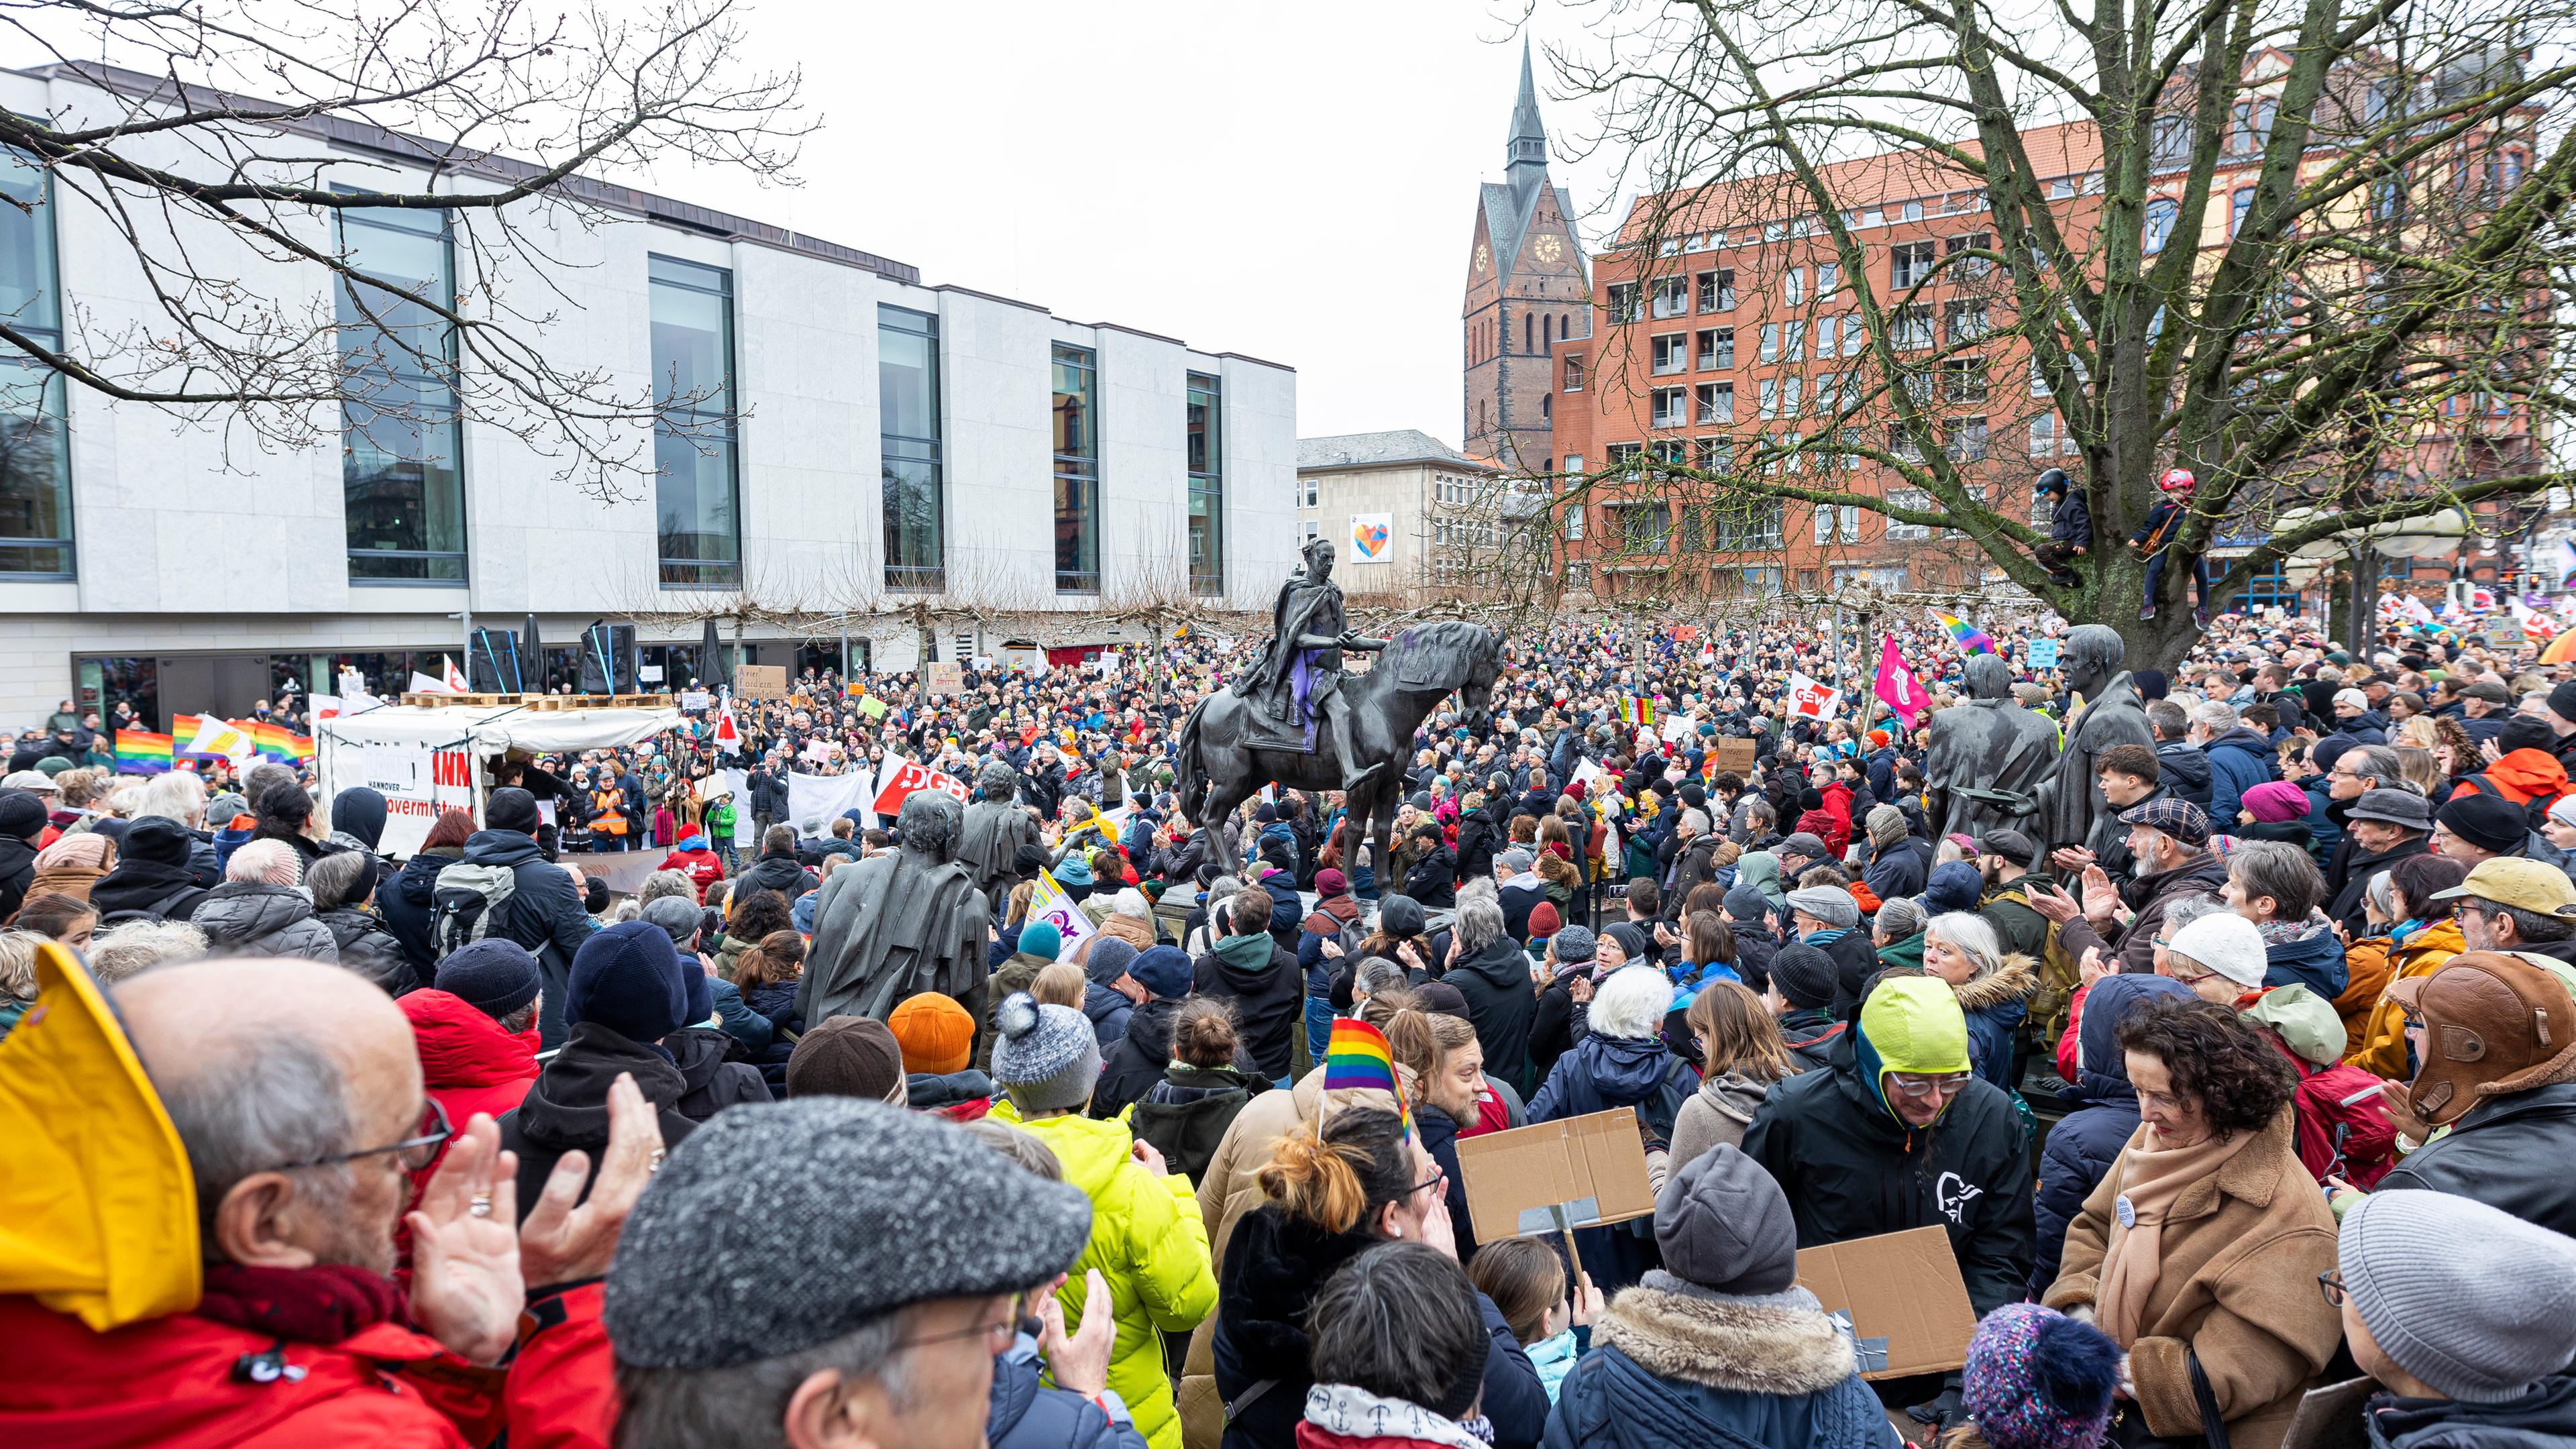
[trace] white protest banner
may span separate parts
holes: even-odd
[[[1054,923],[1060,935],[1059,961],[1069,959],[1082,941],[1094,933],[1093,925],[1078,903],[1065,894],[1049,872],[1042,871],[1034,878],[1029,919]]]
[[[713,701],[707,691],[687,691],[679,696],[677,702],[679,708],[690,711],[696,711],[708,709]]]
[[[1792,716],[1813,719],[1830,718],[1837,712],[1842,693],[1800,673],[1793,672],[1790,677],[1789,704]]]
[[[829,834],[831,822],[852,809],[864,812],[856,824],[859,830],[875,826],[871,806],[876,794],[872,775],[862,767],[844,775],[821,775],[792,772],[788,774],[788,818],[802,838],[817,838]]]
[[[1603,768],[1594,760],[1584,757],[1571,775],[1571,787],[1569,793],[1575,794],[1578,799],[1585,798],[1590,782],[1603,776]]]

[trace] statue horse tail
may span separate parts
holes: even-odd
[[[1210,695],[1195,703],[1185,718],[1175,742],[1174,759],[1175,788],[1180,811],[1194,824],[1201,823],[1201,810],[1210,786],[1201,752],[1200,721]]]

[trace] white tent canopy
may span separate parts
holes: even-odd
[[[609,708],[541,712],[521,706],[434,708],[388,705],[326,720],[316,727],[316,771],[326,803],[344,789],[365,785],[386,795],[389,815],[379,850],[404,857],[418,851],[439,811],[449,808],[467,809],[481,825],[486,789],[484,762],[515,750],[526,753],[566,753],[636,744],[679,726],[677,709]]]

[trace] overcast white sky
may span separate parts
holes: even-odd
[[[1297,367],[1301,436],[1414,427],[1456,444],[1460,425],[1459,310],[1477,182],[1500,177],[1521,49],[1510,0],[1311,0],[1293,7],[1134,0],[1097,5],[756,0],[750,18],[757,60],[801,64],[824,129],[803,147],[800,191],[761,190],[733,176],[659,174],[655,188],[913,263],[931,283],[953,283],[1036,303],[1074,321],[1111,321]],[[1542,102],[1552,132],[1579,124],[1574,106],[1550,103],[1540,55]],[[1572,18],[1542,3],[1539,39],[1571,33]],[[1556,173],[1588,208],[1601,198],[1560,161]]]

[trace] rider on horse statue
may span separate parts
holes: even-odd
[[[1274,606],[1274,636],[1264,656],[1233,684],[1234,692],[1255,706],[1277,729],[1298,731],[1303,751],[1313,753],[1317,741],[1311,730],[1319,716],[1340,762],[1345,792],[1358,790],[1385,766],[1382,762],[1362,762],[1354,741],[1349,703],[1344,699],[1342,651],[1381,651],[1390,641],[1356,635],[1348,630],[1341,588],[1329,578],[1336,554],[1330,540],[1315,539],[1304,546],[1305,568],[1284,582]]]

